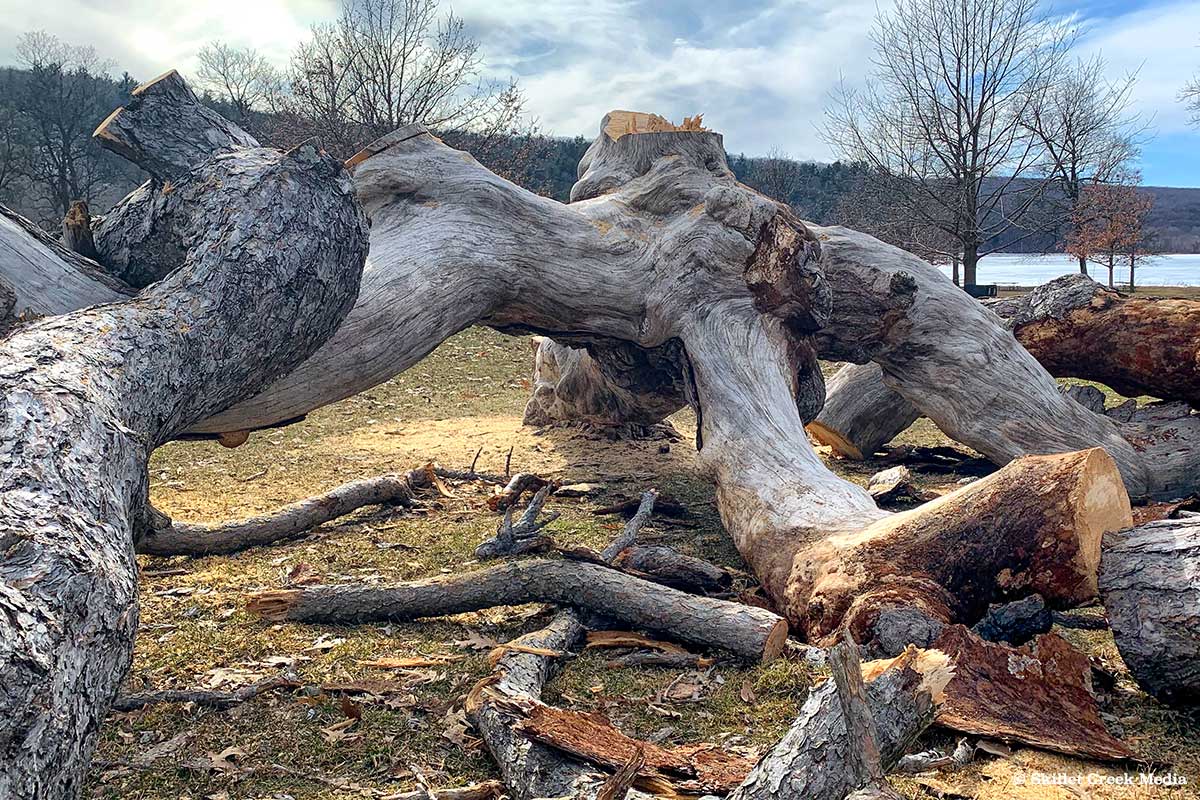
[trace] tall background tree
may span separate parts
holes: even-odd
[[[904,204],[906,212],[954,239],[961,255],[964,283],[975,285],[978,261],[988,240],[1021,223],[1040,196],[1045,182],[1024,180],[1035,174],[1042,156],[1040,138],[1025,125],[1059,73],[1073,39],[1072,30],[1041,15],[1036,0],[900,0],[893,9],[880,12],[871,36],[876,49],[871,72],[863,89],[841,88],[828,107],[825,137],[842,157],[869,165],[868,173],[895,193],[893,202]]]
[[[1047,210],[1056,212],[1054,218],[1066,224],[1068,241],[1077,225],[1087,223],[1085,212],[1096,205],[1084,202],[1085,187],[1112,183],[1125,184],[1124,178],[1138,154],[1147,126],[1128,110],[1137,75],[1129,75],[1115,82],[1106,78],[1106,64],[1101,55],[1063,67],[1046,92],[1042,102],[1031,105],[1027,125],[1036,136],[1043,150],[1042,167],[1050,183]],[[1079,272],[1087,274],[1087,258],[1078,257]]]
[[[228,117],[252,133],[260,132],[254,113],[276,105],[282,89],[282,76],[263,55],[253,48],[232,46],[220,41],[214,41],[201,49],[197,55],[198,66],[197,75],[199,86],[217,100]]]
[[[113,64],[100,57],[93,47],[70,45],[44,31],[23,34],[17,44],[17,59],[27,74],[16,86],[15,106],[23,124],[25,140],[25,174],[34,192],[34,201],[43,217],[60,221],[74,200],[92,201],[111,183],[120,169],[111,158],[102,156],[91,135],[96,126],[114,106],[124,102],[133,86],[132,80],[113,82],[107,75]]]
[[[1115,288],[1115,268],[1118,263],[1128,263],[1130,268],[1130,288],[1134,283],[1134,268],[1138,260],[1145,256],[1147,250],[1144,229],[1145,218],[1153,205],[1150,196],[1138,191],[1139,176],[1135,174],[1117,175],[1106,183],[1092,183],[1085,186],[1073,211],[1072,228],[1066,239],[1066,250],[1080,260],[1096,263],[1107,269],[1109,288]]]

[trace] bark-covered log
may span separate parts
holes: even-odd
[[[286,153],[261,148],[209,163],[180,179],[164,202],[162,220],[182,245],[176,272],[135,299],[91,308],[23,325],[0,344],[0,569],[0,796],[15,798],[71,798],[78,794],[98,728],[130,663],[137,612],[133,531],[146,497],[146,463],[151,450],[197,421],[231,405],[296,365],[333,331],[354,301],[366,246],[366,224],[342,167],[308,143]],[[31,237],[18,244],[42,256],[55,249]]]
[[[732,576],[728,570],[712,563],[680,552],[673,548],[661,545],[634,545],[621,551],[612,562],[618,567],[644,575],[655,581],[687,592],[699,594],[713,594],[728,590],[732,583]]]
[[[831,680],[812,692],[801,709],[798,717],[778,744],[761,758],[741,786],[729,795],[729,800],[780,800],[803,797],[807,800],[842,800],[857,787],[854,775],[844,767],[859,742],[848,733],[835,682]],[[895,764],[921,732],[933,721],[944,688],[955,672],[952,663],[941,652],[910,649],[867,685],[867,698],[877,731],[881,762],[885,770]]]
[[[870,790],[882,791],[887,784],[881,760],[878,730],[867,697],[858,654],[858,645],[848,635],[844,641],[830,649],[828,662],[836,688],[845,727],[850,740],[858,744],[847,753],[847,767],[857,791]]]
[[[1128,397],[1148,395],[1166,400],[1180,400],[1200,409],[1200,301],[1125,295],[1103,286],[1085,275],[1071,274],[1052,280],[1027,294],[988,302],[989,307],[1006,321],[1024,347],[1054,376],[1080,378],[1105,384]]]
[[[1152,522],[1127,531],[1106,534],[1100,570],[1100,593],[1119,652],[1140,686],[1167,704],[1194,704],[1200,701],[1200,518],[1190,517]]]
[[[102,147],[123,156],[139,152],[138,164],[151,175],[150,180],[136,189],[95,226],[93,234],[100,261],[113,276],[139,289],[167,275],[178,261],[180,243],[162,223],[162,212],[175,183],[199,164],[220,155],[258,146],[256,139],[203,104],[174,69],[137,88],[128,105],[116,110],[95,130],[94,137]]]
[[[488,569],[389,586],[318,586],[260,592],[249,597],[248,610],[267,619],[333,623],[400,621],[467,612],[496,606],[546,602],[585,608],[640,628],[685,641],[725,649],[751,661],[771,661],[781,653],[789,631],[786,621],[768,610],[726,601],[690,595],[600,565],[562,560],[533,559],[502,564]]]
[[[261,545],[282,541],[302,535],[317,526],[368,505],[389,503],[411,505],[416,487],[429,484],[426,470],[418,469],[406,474],[383,475],[349,482],[322,494],[293,503],[275,511],[240,520],[211,525],[177,522],[154,510],[135,541],[135,548],[138,553],[161,556],[189,555],[196,556],[230,553]]]

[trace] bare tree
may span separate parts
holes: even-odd
[[[1086,186],[1113,182],[1137,156],[1147,127],[1139,117],[1127,113],[1137,74],[1131,74],[1114,82],[1105,78],[1106,64],[1102,57],[1097,56],[1087,61],[1080,60],[1057,76],[1045,96],[1044,102],[1032,105],[1027,125],[1039,139],[1044,151],[1043,169],[1057,191],[1048,194],[1057,206],[1055,218],[1070,225],[1079,220],[1077,212]],[[1078,260],[1080,272],[1087,275],[1087,260],[1081,256]]]
[[[928,203],[924,213],[915,214],[893,201],[905,188],[894,185],[907,179],[894,176],[877,175],[859,177],[851,188],[840,197],[831,222],[865,232],[890,244],[908,251],[934,264],[950,264],[952,268],[952,281],[961,286],[958,238],[937,225],[927,222],[938,211]],[[928,186],[926,192],[938,192],[941,186]],[[907,190],[916,196],[916,189],[908,186]]]
[[[347,154],[366,141],[412,122],[420,122],[443,132],[470,132],[479,137],[511,132],[521,120],[524,99],[514,82],[496,82],[485,78],[479,43],[467,33],[462,19],[449,12],[441,15],[438,0],[343,0],[342,14],[336,23],[313,27],[311,39],[296,49],[290,73],[290,101],[296,118],[310,120],[326,144]]]
[[[255,49],[247,47],[234,47],[219,41],[213,41],[200,50],[197,55],[199,66],[197,71],[200,85],[233,112],[232,116],[241,126],[253,129],[251,113],[260,109],[280,84],[280,76],[273,66]]]
[[[16,106],[26,122],[30,141],[27,168],[29,179],[43,195],[42,201],[48,205],[47,213],[60,220],[75,199],[89,201],[110,177],[105,160],[91,139],[91,133],[112,107],[114,100],[113,84],[106,74],[113,64],[99,57],[94,48],[70,45],[45,32],[37,31],[21,35],[17,48],[18,62],[30,72],[16,100]]]
[[[975,285],[977,264],[988,240],[1018,225],[1040,196],[1044,182],[1024,180],[1034,172],[1041,158],[1041,142],[1023,123],[1043,101],[1073,39],[1073,31],[1040,15],[1037,0],[900,0],[894,9],[878,15],[872,37],[876,50],[871,74],[864,89],[841,88],[827,110],[826,138],[847,160],[864,162],[896,194],[893,200],[914,216],[954,238],[961,252],[965,284]]]
[[[1107,268],[1109,288],[1115,288],[1115,267],[1119,259],[1128,256],[1131,269],[1131,285],[1133,281],[1133,269],[1139,257],[1143,255],[1144,221],[1153,204],[1152,196],[1138,191],[1139,176],[1135,173],[1116,174],[1108,183],[1093,183],[1085,186],[1073,213],[1072,229],[1066,240],[1066,251],[1082,260],[1089,260]]]
[[[752,159],[749,163],[750,167],[744,178],[746,184],[777,201],[790,204],[792,194],[797,190],[800,178],[800,164],[791,158],[779,148],[775,147],[768,151],[765,157]]]

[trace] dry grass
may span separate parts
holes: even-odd
[[[470,568],[474,546],[495,529],[482,487],[468,485],[420,513],[370,509],[298,541],[230,556],[195,559],[143,559],[141,625],[129,690],[194,687],[293,670],[306,689],[261,697],[225,712],[165,705],[108,719],[89,788],[95,797],[151,799],[375,797],[413,787],[417,770],[435,786],[456,785],[496,775],[486,753],[445,736],[465,691],[488,671],[483,652],[463,644],[481,637],[502,641],[537,626],[537,608],[501,609],[415,624],[343,627],[263,623],[242,611],[243,594],[309,575],[328,582],[401,580]],[[530,359],[525,341],[472,329],[446,343],[417,367],[382,387],[314,413],[303,424],[258,434],[236,451],[205,443],[173,444],[155,453],[151,468],[153,501],[182,520],[214,521],[267,510],[358,477],[403,470],[431,459],[464,468],[481,447],[480,469],[501,470],[511,447],[513,469],[604,484],[604,492],[587,500],[551,500],[563,516],[552,528],[559,541],[600,546],[612,538],[617,523],[591,514],[589,509],[654,485],[683,501],[692,512],[687,528],[655,520],[644,535],[733,567],[742,567],[716,516],[711,487],[697,475],[690,414],[672,420],[688,439],[660,452],[661,441],[615,443],[562,429],[538,434],[519,425]],[[603,711],[629,733],[673,742],[716,741],[731,734],[752,745],[766,745],[781,735],[817,675],[788,660],[752,668],[720,660],[709,672],[684,679],[702,686],[701,702],[660,703],[656,712],[647,702],[679,677],[679,672],[659,669],[607,669],[604,655],[590,650],[570,662],[548,690],[548,699],[576,708]],[[1135,749],[1200,781],[1200,727],[1195,718],[1166,710],[1136,691],[1126,675],[1112,712]],[[1150,792],[1107,789],[1080,794],[1014,785],[1013,776],[1032,770],[1086,772],[1100,767],[1021,750],[1010,760],[989,759],[939,780],[977,798],[1198,796],[1190,789]],[[338,695],[321,692],[321,685],[375,682],[378,696],[354,699],[363,717],[341,740],[322,731],[347,718]],[[404,673],[367,667],[362,660],[409,655],[464,656],[444,666]],[[1122,666],[1107,634],[1071,635],[1076,642],[1118,671]],[[948,443],[924,420],[903,436],[910,443]],[[862,483],[879,465],[832,461],[832,468]],[[910,778],[897,783],[910,798],[935,796]],[[952,736],[932,731],[928,742],[952,745]],[[929,479],[928,485],[952,486],[958,475]],[[753,703],[742,699],[744,684],[753,691]]]

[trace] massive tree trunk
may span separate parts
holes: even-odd
[[[957,373],[962,359],[979,366],[937,409],[970,432],[961,399],[1018,409],[1030,418],[1027,433],[1065,451],[1103,443],[1138,489],[1141,464],[1109,421],[1058,395],[1052,380],[992,316],[926,264],[866,236],[841,229],[808,230],[787,208],[737,184],[727,167],[720,135],[697,130],[639,130],[641,116],[615,111],[586,155],[569,206],[536,196],[497,177],[414,125],[384,137],[351,161],[358,193],[373,223],[362,298],[330,343],[266,393],[193,428],[215,431],[247,429],[289,418],[376,384],[416,362],[446,337],[477,321],[508,331],[535,331],[613,348],[634,346],[654,350],[654,365],[677,361],[679,382],[698,407],[700,458],[717,480],[720,511],[731,534],[780,607],[815,640],[832,635],[855,596],[871,599],[855,607],[856,632],[884,602],[895,569],[882,557],[854,579],[856,596],[817,580],[856,543],[889,551],[897,562],[920,572],[893,601],[928,606],[946,621],[971,623],[996,593],[1005,598],[1037,590],[1062,606],[1093,595],[1099,532],[1128,525],[1128,507],[1111,459],[1094,452],[1047,462],[1018,462],[1002,477],[889,522],[863,489],[831,474],[810,447],[802,425],[820,406],[824,389],[810,340],[841,358],[875,356],[923,392],[943,391],[943,376]],[[976,556],[966,587],[947,567],[924,564],[925,558],[953,563],[930,545],[949,537]],[[1038,536],[1050,540],[1066,562],[1025,581],[1039,565]],[[1041,509],[1006,490],[1004,484],[1049,492],[1058,502]],[[962,508],[988,508],[990,529],[965,524]],[[158,232],[155,214],[142,214],[142,240],[171,241]],[[1060,479],[1061,491],[1046,485],[1046,474]],[[894,529],[912,533],[908,541],[887,534]],[[982,545],[1005,540],[1010,550]]]
[[[161,223],[180,243],[178,270],[139,297],[26,324],[0,342],[0,704],[0,796],[7,798],[71,798],[77,796],[99,727],[129,667],[137,615],[133,530],[144,510],[149,451],[196,421],[220,411],[294,367],[331,334],[353,303],[366,248],[366,224],[344,170],[309,143],[288,152],[250,149],[173,179],[173,192],[162,198]],[[39,237],[8,237],[2,265],[36,268],[50,253],[57,264],[76,262]]]

